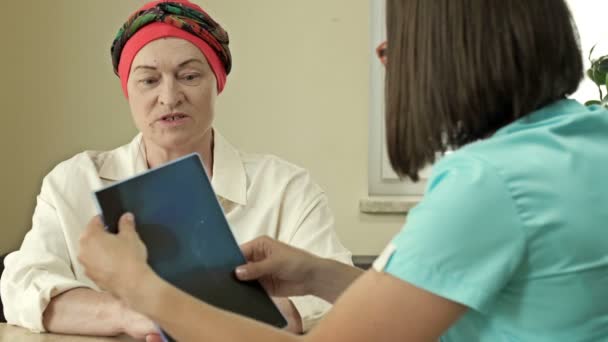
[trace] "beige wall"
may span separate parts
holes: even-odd
[[[309,169],[317,181],[326,189],[336,216],[338,232],[345,244],[357,254],[376,254],[401,225],[403,216],[371,216],[358,213],[358,200],[367,195],[368,25],[368,1],[358,0],[198,0],[200,4],[225,26],[230,33],[234,64],[225,92],[219,98],[216,127],[239,148],[247,151],[273,153]],[[2,172],[0,179],[0,253],[15,249],[30,226],[32,212],[42,177],[58,162],[84,149],[108,149],[128,141],[136,133],[117,79],[112,72],[108,48],[117,29],[129,13],[145,1],[139,0],[98,0],[92,1],[56,0],[3,4],[4,13],[10,13],[0,23],[0,36],[4,44],[0,56],[2,68],[1,97],[2,133],[0,137]]]

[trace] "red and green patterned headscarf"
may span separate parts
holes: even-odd
[[[132,62],[138,51],[151,41],[166,37],[174,37],[184,39],[192,43],[198,47],[206,58],[216,77],[219,94],[225,86],[227,74],[231,71],[232,61],[229,46],[229,40],[227,32],[204,11],[198,6],[186,0],[156,0],[145,5],[131,16],[119,31],[112,45],[111,52],[114,71],[120,78],[124,93],[128,98],[127,83]]]

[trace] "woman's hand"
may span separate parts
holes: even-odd
[[[119,231],[116,235],[105,231],[101,218],[97,216],[92,219],[80,239],[80,253],[78,259],[85,269],[85,274],[101,288],[110,292],[129,305],[129,301],[137,292],[139,280],[152,271],[147,264],[147,249],[136,232],[133,214],[126,213],[119,220]]]
[[[244,255],[248,262],[246,265],[239,266],[235,271],[237,278],[241,280],[258,280],[271,296],[280,297],[314,295],[327,301],[333,303],[350,284],[364,272],[360,269],[333,260],[321,258],[302,250],[267,237],[260,237],[241,246]]]
[[[123,305],[121,317],[122,325],[122,332],[137,340],[144,340],[147,342],[162,342],[160,335],[154,322],[147,317],[139,313],[132,310],[125,305]]]
[[[271,296],[279,297],[298,296],[310,294],[313,292],[316,271],[323,259],[301,250],[265,236],[253,240],[240,246],[248,263],[238,267],[235,271],[237,278],[244,281],[257,279]]]

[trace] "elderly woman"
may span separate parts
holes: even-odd
[[[215,191],[238,242],[244,242],[259,236],[267,235],[322,256],[350,264],[350,253],[340,244],[333,228],[334,222],[324,191],[310,179],[308,172],[273,156],[246,154],[235,149],[213,127],[216,97],[224,88],[231,64],[227,33],[201,8],[187,1],[156,1],[146,5],[135,13],[120,30],[112,46],[113,65],[129,103],[134,122],[140,132],[131,143],[108,152],[83,152],[60,164],[45,177],[33,217],[33,226],[26,236],[20,249],[6,258],[6,267],[0,284],[8,322],[34,330],[76,334],[113,335],[124,333],[141,338],[156,331],[152,322],[99,289],[85,274],[76,258],[79,252],[78,241],[89,220],[98,213],[91,192],[114,182],[125,179],[189,153],[197,152],[201,155]],[[307,330],[330,306],[317,298],[309,296],[275,300],[295,333]]]

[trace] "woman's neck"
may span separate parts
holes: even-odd
[[[146,161],[149,168],[154,168],[181,157],[194,152],[198,153],[201,156],[203,164],[207,173],[210,178],[212,177],[213,163],[213,131],[211,130],[203,136],[200,143],[196,143],[195,146],[184,146],[184,147],[168,149],[149,142],[148,143],[144,137],[143,142],[145,153]]]

